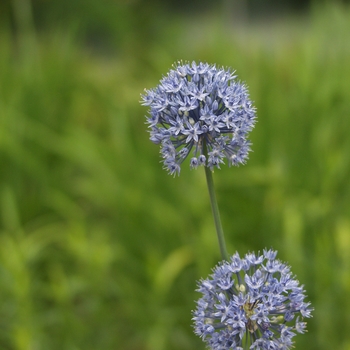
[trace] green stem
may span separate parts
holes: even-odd
[[[207,184],[209,192],[210,199],[212,211],[214,219],[217,235],[222,259],[228,261],[229,257],[227,252],[225,240],[221,222],[219,210],[216,198],[212,172],[207,166],[204,166],[206,175]]]
[[[12,0],[12,4],[14,17],[14,21],[18,34],[21,52],[25,56],[32,55],[36,53],[36,46],[35,29],[33,15],[32,4],[31,0]]]

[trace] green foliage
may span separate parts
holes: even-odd
[[[288,262],[308,292],[315,309],[306,335],[296,337],[297,349],[350,349],[350,340],[346,331],[350,326],[350,181],[350,101],[350,45],[348,39],[350,28],[350,8],[329,6],[314,8],[309,18],[295,18],[283,23],[264,23],[234,26],[215,13],[197,18],[167,17],[147,21],[125,33],[120,23],[109,27],[109,35],[118,39],[118,53],[106,58],[77,44],[81,40],[68,30],[60,29],[13,37],[6,28],[0,34],[0,348],[9,350],[110,349],[136,350],[203,349],[203,344],[192,333],[190,318],[194,305],[196,280],[207,275],[220,257],[206,188],[204,170],[191,171],[184,166],[180,177],[173,179],[160,168],[158,148],[149,141],[144,122],[145,109],[138,105],[143,88],[153,88],[175,60],[200,60],[234,67],[242,80],[246,81],[258,112],[258,122],[251,136],[254,151],[246,166],[215,171],[214,177],[229,252],[259,250],[271,246],[279,251],[279,258]]]

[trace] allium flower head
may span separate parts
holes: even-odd
[[[193,314],[195,333],[205,341],[210,349],[217,350],[235,349],[239,350],[248,349],[271,350],[278,349],[287,350],[292,347],[292,339],[296,333],[305,333],[307,324],[302,319],[311,317],[311,310],[310,303],[304,302],[305,296],[303,288],[290,272],[290,267],[275,258],[278,252],[270,250],[264,250],[263,255],[247,254],[242,258],[236,253],[229,262],[225,261],[215,267],[210,278],[200,281],[198,291],[204,295],[197,302],[197,307]]]
[[[252,105],[246,86],[238,81],[233,72],[205,63],[196,64],[194,61],[191,65],[179,63],[162,79],[157,87],[146,91],[142,98],[142,104],[150,107],[147,123],[149,124],[151,141],[161,145],[161,150],[164,166],[171,174],[179,174],[181,164],[185,158],[190,157],[190,167],[195,168],[199,165],[204,165],[212,168],[219,167],[226,157],[229,165],[238,165],[246,161],[250,147],[250,143],[246,136],[253,128],[256,120],[255,109]]]

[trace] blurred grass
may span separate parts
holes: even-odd
[[[236,26],[224,21],[219,13],[192,18],[183,16],[164,17],[122,34],[119,22],[109,35],[118,37],[116,54],[100,55],[93,46],[84,47],[72,28],[46,31],[31,37],[13,37],[5,24],[0,33],[0,299],[0,348],[21,350],[54,349],[99,349],[152,350],[205,348],[192,333],[190,320],[195,298],[195,281],[207,275],[219,257],[203,171],[191,171],[184,166],[180,177],[173,179],[162,170],[157,147],[149,142],[143,117],[146,112],[138,103],[142,89],[154,87],[176,59],[201,60],[234,67],[242,80],[246,81],[258,111],[258,123],[251,136],[254,151],[247,165],[239,168],[223,168],[214,174],[229,252],[239,250],[241,254],[271,246],[279,250],[280,259],[288,261],[308,292],[315,309],[314,318],[309,321],[309,333],[295,338],[299,349],[350,349],[350,339],[346,331],[350,326],[350,152],[350,41],[350,8],[333,4],[313,8],[309,17]]]

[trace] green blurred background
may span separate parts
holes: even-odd
[[[191,171],[184,164],[180,177],[174,179],[161,169],[159,149],[148,140],[144,116],[147,109],[140,106],[139,101],[144,88],[153,88],[176,60],[199,60],[232,67],[247,85],[258,112],[258,122],[251,136],[253,151],[246,166],[215,171],[214,176],[229,252],[245,252],[273,247],[278,250],[280,259],[287,261],[305,288],[315,309],[314,316],[308,323],[309,333],[295,337],[297,349],[350,350],[350,6],[346,1],[222,1],[60,0],[1,0],[0,8],[0,350],[88,350],[96,349],[151,350],[204,349],[204,344],[191,332],[191,311],[194,307],[196,280],[207,275],[220,258],[207,194],[204,170]]]

